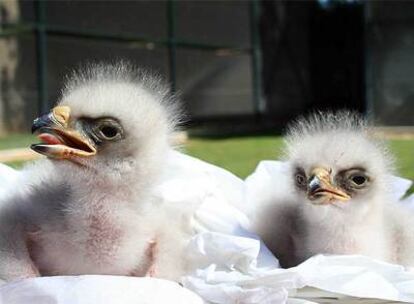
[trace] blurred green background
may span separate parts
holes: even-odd
[[[261,160],[268,160],[277,159],[281,156],[283,143],[282,136],[268,135],[266,136],[246,136],[222,138],[213,138],[191,137],[186,144],[182,146],[182,151],[188,154],[226,169],[238,176],[244,178],[250,174]],[[399,175],[409,179],[414,180],[414,140],[389,140],[390,149],[396,156]],[[0,139],[0,149],[6,149],[22,147],[27,147],[38,140],[34,136],[23,134],[15,134]],[[8,163],[17,168],[23,166],[21,162]]]
[[[221,139],[213,139],[191,138],[186,146],[186,152],[189,154],[224,168],[243,178],[249,175],[255,168],[260,160],[271,160],[278,159],[281,155],[283,144],[282,137],[278,136],[255,136],[253,137],[236,137]],[[391,140],[389,143],[391,151],[396,155],[398,171],[401,176],[409,179],[414,180],[414,140]]]

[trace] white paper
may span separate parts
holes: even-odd
[[[241,211],[245,202],[244,196],[245,188],[243,180],[223,169],[184,154],[172,151],[169,155],[167,173],[162,184],[157,187],[157,191],[162,199],[170,206],[175,205],[178,210],[184,210],[192,212],[192,218],[194,234],[205,232],[216,232],[232,236],[241,236],[258,240],[259,238],[254,234],[248,231],[250,224],[249,220],[245,214]],[[258,259],[257,263],[264,267],[276,267],[279,265],[277,260],[270,252],[262,242],[259,242],[260,246]]]
[[[330,303],[343,300],[355,301],[359,298],[373,299],[371,303],[383,303],[375,299],[414,303],[414,273],[406,271],[402,266],[394,265],[362,256],[328,256],[320,255],[313,257],[296,267],[288,269],[269,269],[256,267],[256,260],[259,244],[247,239],[237,239],[209,233],[205,233],[197,236],[193,241],[191,252],[206,256],[206,264],[211,263],[210,265],[183,279],[184,286],[198,293],[205,299],[213,303],[286,303],[289,292],[291,297],[298,300],[294,303],[306,303],[306,301],[314,301],[330,297]],[[313,287],[311,295],[309,293],[309,287]],[[306,286],[304,292],[300,289]]]
[[[398,301],[410,303],[414,303],[414,273],[406,271],[402,266],[390,264],[367,257],[354,255],[344,256],[328,256],[318,255],[306,261],[297,267],[297,270],[308,286],[335,293],[361,298],[383,299],[393,301]]]
[[[253,173],[245,179],[245,196],[244,209],[246,213],[250,215],[254,214],[256,205],[271,202],[273,198],[288,199],[291,192],[290,189],[289,179],[285,177],[289,174],[287,162],[275,161],[261,161]]]
[[[391,184],[391,190],[392,198],[396,201],[397,201],[404,197],[404,196],[410,187],[412,186],[413,182],[407,179],[395,176],[390,176]]]
[[[177,283],[165,280],[150,278],[144,278],[113,276],[106,276],[86,275],[84,276],[65,276],[32,278],[14,282],[4,285],[0,287],[0,304],[93,304],[97,303],[114,304],[130,304],[134,303],[145,304],[169,304],[173,303],[188,304],[202,304],[203,300],[197,295],[187,289],[181,287]]]
[[[212,197],[216,200],[220,200],[231,205],[236,206],[244,202],[243,194],[244,188],[244,181],[226,170],[181,153],[172,150],[168,157],[167,164],[163,181],[157,188],[157,192],[160,192],[162,197],[170,203],[175,203],[183,204],[194,200],[196,205],[201,205],[207,198]]]
[[[265,201],[275,196],[286,195],[288,184],[286,177],[287,164],[282,162],[268,161],[261,162],[254,173],[244,182],[225,170],[174,151],[169,157],[168,173],[164,177],[163,183],[157,188],[161,199],[180,210],[191,210],[194,232],[194,237],[190,240],[188,250],[188,260],[195,270],[182,278],[182,282],[189,294],[182,295],[182,303],[202,303],[188,289],[198,294],[206,301],[213,303],[237,304],[272,303],[308,304],[315,303],[358,303],[358,298],[381,297],[387,300],[402,301],[414,303],[414,274],[404,271],[402,267],[359,256],[317,256],[292,269],[279,269],[277,260],[265,247],[258,237],[248,231],[250,221],[242,211],[254,207],[253,202],[259,200]],[[78,277],[55,277],[30,279],[4,285],[0,289],[0,303],[36,303],[31,299],[42,299],[42,303],[48,303],[44,299],[51,299],[51,303],[164,303],[181,303],[177,300],[186,290],[174,283],[161,280],[128,278],[105,276],[82,276]],[[395,178],[393,191],[399,199],[409,187],[411,181]],[[405,203],[414,203],[414,195],[401,200]],[[22,300],[24,302],[12,302],[10,295]],[[103,298],[93,298],[102,293],[107,296]],[[380,303],[376,299],[368,303]]]
[[[206,300],[212,303],[281,303],[286,303],[289,289],[300,287],[304,284],[296,272],[280,269],[274,263],[273,267],[258,267],[259,262],[260,241],[251,238],[235,236],[211,232],[204,232],[194,237],[190,243],[188,250],[192,260],[204,260],[204,265],[194,273],[182,278],[183,285],[199,294]]]
[[[4,164],[0,163],[0,197],[5,195],[10,187],[12,187],[16,182],[19,176],[19,171],[16,170]]]
[[[402,204],[403,203],[408,207],[414,210],[414,194],[412,194],[402,200]]]

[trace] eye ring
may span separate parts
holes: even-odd
[[[295,180],[297,185],[302,186],[304,186],[306,183],[306,177],[301,173],[297,173],[295,176]]]
[[[352,187],[357,189],[362,188],[366,186],[370,180],[368,176],[360,172],[352,174],[348,177],[349,182]]]
[[[104,141],[113,141],[118,140],[123,138],[123,129],[119,122],[113,119],[107,118],[105,118],[95,122],[94,131],[95,136]]]

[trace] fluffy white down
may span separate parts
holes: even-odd
[[[336,113],[318,113],[306,118],[301,118],[291,125],[285,138],[286,148],[285,158],[287,162],[286,173],[286,180],[280,182],[282,190],[274,193],[278,194],[261,201],[260,206],[255,207],[253,219],[256,231],[280,260],[283,267],[294,266],[318,253],[333,254],[361,254],[407,266],[414,266],[414,254],[408,252],[414,250],[414,216],[410,211],[396,204],[391,192],[391,176],[395,171],[392,157],[383,144],[370,136],[371,132],[366,122],[356,114],[345,112]],[[320,166],[332,169],[332,177],[340,170],[363,167],[373,179],[368,189],[356,194],[347,202],[338,201],[328,205],[314,205],[307,199],[306,194],[295,187],[294,180],[296,168],[301,167],[308,173],[314,168]]]
[[[75,124],[78,118],[94,118],[111,116],[118,120],[124,128],[125,136],[123,140],[102,145],[95,156],[82,159],[77,163],[65,160],[40,160],[24,169],[26,180],[21,182],[21,187],[2,198],[0,247],[3,253],[0,263],[0,277],[6,280],[41,275],[98,274],[127,275],[143,276],[149,273],[157,277],[177,279],[184,270],[181,256],[187,233],[185,225],[178,226],[175,218],[171,218],[162,203],[158,202],[152,192],[164,170],[167,156],[171,148],[169,140],[178,117],[174,98],[157,79],[142,71],[133,68],[124,63],[112,65],[92,65],[72,76],[68,81],[58,104],[69,106],[71,110],[70,124]],[[157,264],[152,265],[153,255]]]

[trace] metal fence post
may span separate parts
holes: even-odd
[[[261,115],[265,113],[266,109],[266,102],[263,96],[262,87],[262,58],[260,40],[260,1],[256,0],[249,1],[250,7],[250,25],[251,47],[252,78],[253,98],[253,102],[254,110],[256,115]]]
[[[168,49],[169,55],[168,53],[169,65],[169,76],[171,88],[171,92],[176,92],[176,4],[174,0],[168,0],[167,4],[167,8],[168,44]]]
[[[39,114],[44,113],[49,109],[48,100],[48,96],[47,73],[47,46],[46,41],[47,37],[46,28],[46,0],[37,0],[35,4],[36,4],[36,25],[35,29],[36,35],[36,48],[37,64],[37,68],[38,100],[38,108]]]
[[[370,34],[374,25],[372,21],[371,3],[363,3],[364,19],[364,60],[365,66],[364,70],[365,76],[364,80],[365,82],[365,116],[370,119],[375,119],[375,110],[373,102],[374,92],[373,70],[375,66],[371,55],[371,44],[372,38]]]

